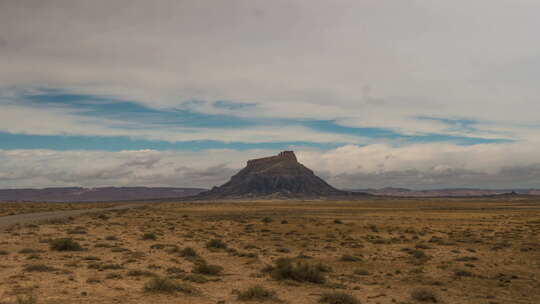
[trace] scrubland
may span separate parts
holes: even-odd
[[[95,208],[107,208],[119,205],[118,203],[104,203],[100,202],[94,203],[52,203],[30,202],[0,202],[0,216],[5,216],[23,214],[39,212],[60,211],[75,210]]]
[[[144,207],[89,214],[54,222],[19,225],[0,231],[0,303],[56,303],[316,303],[338,304],[371,303],[540,303],[540,201],[533,198],[505,198],[501,199],[380,199],[350,202],[340,201],[258,201],[194,203],[178,202],[148,204]]]

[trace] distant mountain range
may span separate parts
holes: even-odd
[[[95,188],[68,187],[64,188],[24,189],[0,189],[0,202],[14,202],[18,201],[39,202],[98,202],[121,201],[176,199],[197,195],[208,190],[201,188],[148,187],[103,187]],[[351,192],[361,192],[376,195],[400,197],[476,197],[509,194],[513,193],[523,195],[540,195],[540,189],[500,189],[496,190],[480,189],[469,189],[465,188],[455,189],[417,190],[412,190],[404,188],[390,188],[372,189],[363,189],[347,190]],[[219,197],[223,190],[215,190],[206,193]],[[326,185],[321,184],[321,188]],[[260,186],[259,182],[255,183]],[[229,190],[227,186],[225,189]]]
[[[0,201],[19,201],[42,202],[95,202],[139,200],[172,199],[195,195],[208,189],[192,188],[147,187],[108,187],[92,188],[69,187],[65,188],[24,189],[6,189],[0,190]]]
[[[540,189],[485,189],[463,188],[434,189],[432,190],[412,190],[404,188],[400,188],[386,187],[388,188],[374,189],[355,189],[349,191],[368,193],[374,195],[392,196],[401,197],[459,197],[482,196],[487,196],[507,194],[534,195],[540,195]]]

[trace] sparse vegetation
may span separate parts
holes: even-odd
[[[222,240],[218,239],[213,239],[209,241],[208,241],[206,245],[207,248],[212,249],[226,249],[227,247],[227,246]]]
[[[311,264],[301,261],[295,261],[292,259],[284,258],[280,258],[275,262],[275,266],[268,269],[270,272],[272,277],[277,280],[284,280],[289,279],[301,282],[308,282],[320,284],[325,283],[326,280],[322,270],[324,270],[324,266],[322,264],[316,265]]]
[[[216,265],[209,264],[205,261],[198,261],[195,265],[192,272],[196,273],[208,275],[218,275],[223,271],[223,267]]]
[[[353,296],[349,294],[341,292],[330,292],[328,293],[323,293],[319,300],[319,303],[328,304],[360,304],[360,301],[358,300]]]
[[[264,301],[275,300],[276,298],[276,294],[273,290],[269,290],[259,285],[256,285],[251,287],[246,290],[239,293],[237,297],[238,300],[243,301]]]
[[[72,300],[94,303],[122,301],[127,304],[152,302],[167,303],[187,302],[199,303],[248,302],[257,303],[360,303],[355,301],[379,303],[466,303],[475,304],[502,303],[510,299],[517,303],[540,303],[533,279],[540,276],[540,271],[530,264],[540,251],[540,214],[537,201],[526,199],[514,201],[490,199],[482,201],[464,199],[388,200],[379,197],[376,201],[336,202],[314,201],[273,201],[195,204],[189,203],[158,203],[146,208],[109,212],[105,221],[96,214],[89,214],[66,220],[14,226],[0,231],[0,247],[6,254],[0,264],[0,285],[5,287],[5,304],[17,303],[17,295],[37,295],[39,302],[68,302]],[[141,241],[145,231],[153,233],[158,241]],[[87,232],[72,234],[69,242],[55,241],[76,231]],[[262,220],[270,213],[274,222],[266,223]],[[61,245],[62,250],[52,249],[56,242]],[[335,218],[343,222],[339,225],[334,223]],[[189,296],[201,294],[201,298]]]
[[[70,238],[58,238],[60,239],[55,239],[50,241],[50,248],[51,250],[60,251],[79,251],[83,250],[83,249],[79,243]]]
[[[37,297],[33,295],[18,295],[16,299],[16,304],[37,304]]]
[[[412,291],[411,296],[414,300],[421,302],[437,303],[439,302],[438,298],[435,293],[431,290],[426,288],[417,288]]]
[[[185,294],[193,295],[197,293],[197,289],[185,283],[180,283],[170,279],[161,277],[154,277],[144,285],[144,291],[154,293],[170,293],[181,292]]]
[[[143,240],[157,240],[157,237],[155,233],[144,233],[141,238]]]
[[[351,262],[356,262],[361,261],[361,258],[354,256],[346,254],[344,255],[340,258],[340,261]]]
[[[53,267],[43,264],[29,264],[31,265],[26,265],[24,269],[26,270],[24,271],[35,272],[48,272],[57,270]]]

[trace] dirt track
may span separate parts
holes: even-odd
[[[132,203],[130,204],[125,204],[108,208],[101,208],[81,209],[77,210],[57,211],[44,212],[21,214],[9,216],[4,216],[0,217],[0,229],[6,228],[16,224],[25,224],[38,222],[68,217],[73,216],[77,216],[83,214],[102,211],[117,210],[135,208],[147,205],[143,203]]]

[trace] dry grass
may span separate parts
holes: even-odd
[[[41,212],[57,211],[78,210],[82,209],[105,208],[113,207],[119,204],[115,203],[43,203],[21,202],[0,202],[0,216],[4,216],[22,214]]]
[[[0,303],[38,303],[42,304],[95,303],[198,303],[205,304],[268,301],[303,304],[400,303],[540,303],[540,203],[535,199],[501,200],[458,199],[378,200],[355,202],[293,201],[273,201],[214,203],[161,203],[138,209],[110,211],[102,215],[88,214],[70,220],[36,225],[20,225],[0,233]],[[58,251],[51,247],[57,241],[60,247],[76,251]],[[149,232],[155,237],[141,238]]]

